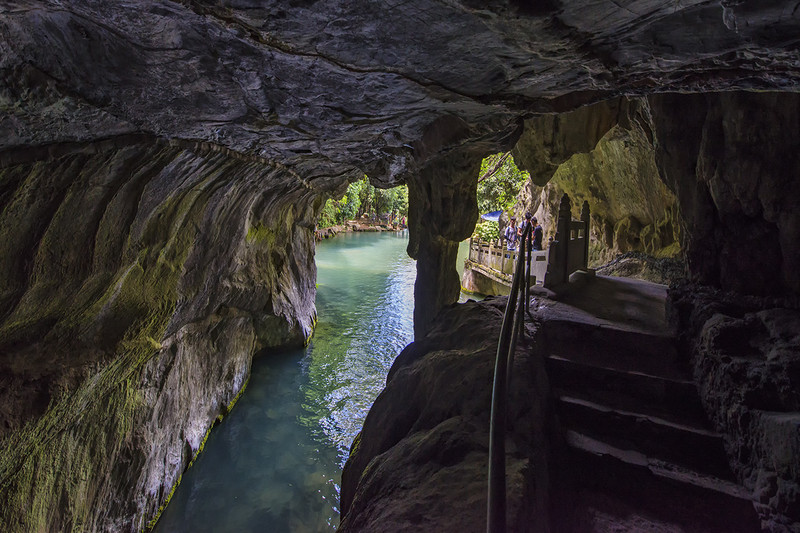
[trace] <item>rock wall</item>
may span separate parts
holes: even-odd
[[[692,358],[694,373],[706,410],[719,430],[726,435],[729,459],[738,477],[752,493],[765,530],[777,532],[794,532],[800,529],[800,432],[800,303],[797,297],[769,299],[743,296],[688,284],[671,289],[668,309]]]
[[[677,196],[684,227],[686,257],[691,275],[699,282],[747,294],[772,295],[800,291],[800,255],[796,249],[800,238],[800,214],[796,207],[800,199],[800,152],[796,149],[800,142],[800,97],[796,94],[758,93],[727,93],[711,95],[667,95],[650,97],[657,149],[657,161],[665,181]]]
[[[526,121],[526,130],[515,149],[515,156],[533,172],[531,182],[521,191],[518,210],[532,210],[544,223],[546,235],[554,234],[554,217],[562,192],[570,194],[575,206],[588,199],[592,212],[592,259],[603,263],[618,253],[637,251],[665,258],[684,252],[690,277],[698,282],[746,294],[771,295],[800,291],[800,256],[795,249],[800,235],[800,215],[795,208],[800,198],[800,182],[795,178],[800,168],[800,156],[796,148],[800,143],[800,98],[795,94],[742,92],[695,95],[667,94],[625,103],[595,104],[582,113],[569,113],[548,120]],[[569,140],[586,130],[590,141],[609,128],[596,144]],[[544,165],[531,166],[532,154],[547,154]]]
[[[597,266],[608,262],[618,255],[630,252],[641,252],[658,257],[672,257],[680,254],[680,222],[676,198],[663,182],[656,164],[649,105],[643,99],[623,99],[604,102],[552,117],[532,119],[525,122],[525,132],[513,152],[516,161],[531,173],[531,178],[523,187],[518,197],[517,212],[531,211],[543,226],[546,240],[554,236],[560,198],[565,192],[569,195],[575,210],[573,218],[579,218],[579,208],[587,200],[591,208],[590,243],[590,266]]]
[[[505,298],[445,307],[431,325],[427,336],[416,340],[402,351],[390,369],[387,384],[370,410],[361,432],[354,442],[342,478],[341,507],[342,521],[338,530],[344,532],[377,531],[485,531],[489,424],[493,370]],[[515,355],[512,380],[510,385],[507,444],[508,522],[510,531],[547,531],[547,433],[543,427],[551,421],[547,399],[548,388],[542,360],[520,345]],[[534,335],[535,329],[529,328],[526,335]]]
[[[459,243],[470,236],[478,219],[476,189],[481,157],[470,154],[455,154],[430,166],[409,181],[409,255],[418,261],[414,293],[414,324],[415,338],[424,336],[433,319],[443,307],[457,301],[460,293],[460,278],[456,269],[456,258]]]
[[[535,8],[507,0],[437,2],[413,0],[388,6],[379,2],[286,2],[141,0],[137,2],[23,0],[0,7],[0,365],[1,497],[9,503],[0,512],[5,530],[137,529],[153,516],[210,424],[242,388],[250,355],[256,348],[302,342],[313,321],[312,217],[324,194],[365,173],[382,187],[410,181],[412,253],[420,265],[416,327],[422,333],[438,310],[455,296],[454,242],[466,236],[474,219],[474,158],[514,145],[520,119],[571,111],[602,100],[667,91],[795,90],[800,80],[796,18],[782,2],[634,1],[621,10],[614,2],[547,2]],[[747,224],[737,218],[736,202],[754,196],[746,177],[717,179],[713,171],[740,157],[709,141],[700,118],[723,134],[736,113],[760,114],[762,108],[729,112],[713,106],[657,123],[657,141],[663,145],[667,184],[676,188],[681,213],[691,212],[684,227],[701,231],[691,239],[690,263],[701,280],[738,287],[745,281],[745,254],[726,233],[752,229],[769,267],[759,290],[774,291],[786,286],[797,292],[795,194],[746,204]],[[776,96],[772,115],[746,117],[760,123],[758,140],[790,146],[766,130],[768,118],[796,132],[796,122],[779,115]],[[591,140],[613,128],[613,110],[596,121]],[[693,185],[700,153],[702,174],[714,187]],[[735,130],[736,146],[747,147],[746,130]],[[759,148],[742,162],[745,167],[762,154],[777,155]],[[685,151],[679,142],[684,126],[693,140]]]
[[[531,176],[531,183],[542,188],[550,181],[560,165],[577,153],[584,153],[592,151],[600,140],[619,122],[621,114],[626,113],[631,103],[626,99],[611,99],[564,113],[537,116],[525,120],[523,133],[514,148],[513,155],[518,168],[528,171]]]
[[[146,136],[128,136],[91,144],[56,145],[0,154],[0,311],[0,437],[4,451],[0,458],[0,520],[4,531],[60,530],[139,531],[154,519],[192,458],[199,452],[209,429],[225,413],[246,384],[253,355],[257,349],[303,343],[310,334],[314,318],[313,220],[317,195],[281,168],[199,144],[165,142]]]

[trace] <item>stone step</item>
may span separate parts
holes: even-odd
[[[690,375],[688,366],[679,356],[672,337],[624,330],[611,327],[569,322],[559,322],[549,323],[544,340],[545,353],[555,354],[564,359],[605,368],[631,372],[635,372],[677,380],[686,380]]]
[[[735,483],[698,473],[670,463],[651,459],[643,454],[617,447],[570,430],[565,436],[571,450],[562,463],[572,482],[556,493],[555,519],[551,526],[560,532],[619,531],[727,532],[732,533],[760,531],[760,523],[748,492]]]
[[[569,396],[562,396],[558,398],[557,407],[562,427],[578,432],[618,448],[639,452],[649,457],[697,471],[699,473],[730,481],[734,479],[727,461],[722,435],[701,427],[678,423],[648,414],[612,408],[608,406]]]
[[[551,355],[546,358],[547,370],[551,385],[557,395],[567,395],[605,405],[615,409],[634,410],[654,415],[667,420],[701,427],[707,424],[707,418],[694,382],[684,379],[666,378],[638,372],[620,370],[572,360],[558,355]]]

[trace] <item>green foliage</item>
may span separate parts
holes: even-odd
[[[499,232],[499,227],[497,222],[486,221],[482,223],[477,225],[475,229],[475,233],[481,240],[488,241],[494,241],[498,239],[500,235]]]
[[[407,214],[408,204],[408,190],[406,186],[401,186],[390,189],[378,189],[372,188],[374,211],[378,214],[393,213],[403,216]]]
[[[338,208],[337,207],[338,202],[332,199],[328,199],[320,214],[318,225],[320,228],[324,228],[336,225],[337,213]]]
[[[512,157],[508,154],[499,153],[485,158],[482,162],[477,192],[479,212],[484,213],[499,210],[506,212],[512,212],[518,193],[525,182],[529,177],[529,173],[521,171],[516,166]]]
[[[398,216],[407,216],[408,206],[408,190],[405,185],[389,189],[378,189],[371,185],[366,177],[349,185],[345,194],[340,200],[328,199],[320,214],[318,226],[322,228],[344,223],[345,221],[359,218],[363,214],[373,214],[380,215],[392,213]]]

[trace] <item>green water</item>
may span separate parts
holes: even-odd
[[[187,532],[306,532],[333,531],[338,524],[339,482],[349,448],[377,394],[381,391],[393,359],[413,337],[413,285],[416,273],[415,264],[406,254],[407,233],[373,234],[344,234],[317,244],[318,285],[317,298],[318,325],[312,341],[307,349],[255,358],[250,383],[232,412],[212,432],[201,455],[187,472],[154,530],[158,533]]]

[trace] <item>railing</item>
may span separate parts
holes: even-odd
[[[492,241],[488,242],[470,239],[469,255],[468,259],[473,262],[485,266],[510,277],[513,273],[513,269],[516,261],[517,251],[508,250],[501,244],[496,244]]]
[[[535,256],[537,263],[544,252],[532,252],[531,225],[526,224],[521,240],[511,287],[503,319],[497,352],[493,385],[490,428],[487,510],[487,533],[506,533],[506,509],[505,442],[507,407],[507,393],[518,337],[523,334],[524,314],[529,311],[530,299],[531,259]],[[548,248],[545,257],[546,273],[544,287],[555,287],[568,281],[571,273],[577,270],[587,270],[590,214],[588,202],[584,202],[581,213],[581,219],[575,222],[571,218],[571,201],[565,193],[561,198],[555,239]]]
[[[507,392],[515,350],[519,335],[523,333],[524,314],[529,308],[529,293],[532,243],[531,238],[531,225],[527,224],[521,238],[514,276],[503,319],[497,352],[493,386],[490,429],[487,510],[487,533],[506,533],[506,505],[505,442],[507,407]]]
[[[518,251],[507,250],[505,246],[491,242],[486,242],[471,238],[469,244],[469,250],[468,261],[486,267],[510,279],[514,272]],[[529,274],[533,275],[537,283],[543,283],[547,271],[548,251],[533,251]]]

